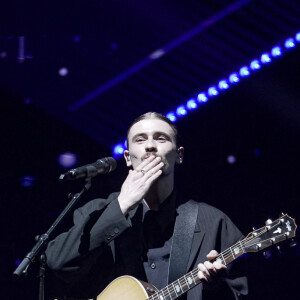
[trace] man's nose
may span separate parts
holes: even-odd
[[[156,152],[157,150],[156,144],[154,140],[152,139],[148,139],[146,145],[145,143],[145,148],[146,152]]]

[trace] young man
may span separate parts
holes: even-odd
[[[228,268],[219,260],[210,263],[218,254],[238,241],[243,236],[228,217],[218,210],[208,205],[185,199],[179,195],[174,188],[174,172],[175,164],[182,164],[184,148],[177,145],[177,131],[173,123],[162,115],[151,112],[143,115],[134,121],[129,129],[127,138],[128,148],[124,155],[127,166],[132,168],[122,186],[120,193],[111,194],[107,199],[95,199],[74,212],[74,226],[67,232],[60,235],[49,243],[46,253],[49,267],[68,283],[68,290],[64,294],[77,298],[95,297],[115,278],[124,275],[130,275],[140,280],[146,281],[161,289],[193,269],[198,268],[197,275],[203,282],[183,295],[189,300],[212,299],[241,299],[247,295],[247,280],[235,270]]]

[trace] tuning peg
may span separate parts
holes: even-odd
[[[272,222],[271,218],[270,220],[269,218],[265,223],[265,225],[270,225]]]
[[[251,228],[255,231],[256,229],[257,231],[257,227],[256,227]]]
[[[282,254],[282,252],[280,246],[279,245],[276,247],[279,253]]]
[[[287,215],[285,214],[287,213],[281,212],[280,217],[283,216]]]

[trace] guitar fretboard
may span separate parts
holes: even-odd
[[[198,268],[196,268],[191,271],[177,280],[173,282],[161,290],[157,292],[148,298],[150,300],[172,300],[177,298],[186,292],[200,283],[201,281],[198,276]],[[245,249],[243,243],[244,240],[239,242],[227,249],[221,253],[213,260],[210,262],[218,261],[226,266],[245,253]]]

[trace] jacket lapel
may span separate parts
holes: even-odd
[[[187,268],[186,272],[188,272],[188,271],[194,263],[195,258],[198,253],[200,247],[202,243],[203,239],[205,235],[205,231],[201,230],[199,229],[201,228],[197,228],[197,224],[196,226],[194,236],[192,243],[190,255],[187,266]]]
[[[197,203],[193,201],[190,201],[178,207],[177,211],[178,215],[177,214],[174,230],[171,252],[170,258],[168,283],[170,283],[176,280],[180,277],[186,274],[192,263],[197,253],[205,233],[199,230],[201,229],[196,227],[198,212],[198,207]]]

